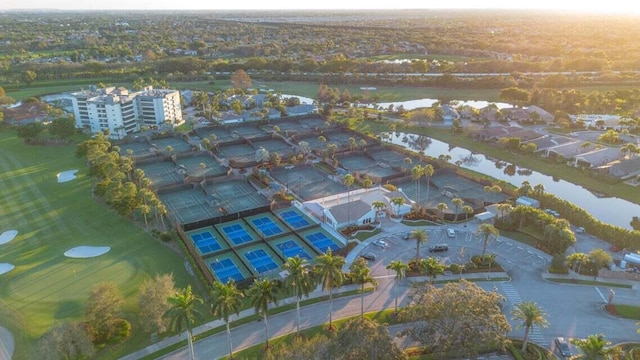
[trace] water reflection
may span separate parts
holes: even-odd
[[[545,187],[546,191],[575,204],[589,212],[595,217],[605,222],[629,229],[631,228],[629,223],[632,217],[640,215],[640,206],[622,199],[609,197],[607,198],[599,197],[583,187],[546,175],[502,161],[488,158],[481,154],[474,153],[466,149],[452,146],[447,143],[431,138],[426,148],[421,148],[416,140],[421,137],[413,134],[397,133],[389,135],[388,139],[393,143],[422,153],[437,159],[443,159],[453,164],[476,171],[507,182],[519,187],[525,179],[533,185],[541,184]]]

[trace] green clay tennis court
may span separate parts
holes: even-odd
[[[201,140],[206,138],[211,140],[211,134],[215,134],[216,138],[215,142],[224,142],[233,140],[234,138],[230,131],[222,127],[206,127],[202,128],[197,128],[195,131],[197,137]]]
[[[315,199],[340,193],[347,191],[347,187],[330,179],[327,174],[311,166],[296,166],[292,168],[277,168],[271,170],[271,176],[286,187],[290,191],[294,192],[301,198],[305,200]]]
[[[132,152],[132,156],[135,157],[146,156],[144,155],[154,154],[156,149],[152,146],[145,142],[133,142],[127,143],[119,144],[120,150],[120,155],[127,157],[129,156],[128,151],[131,150]]]
[[[203,154],[194,156],[176,159],[176,163],[181,166],[186,170],[187,175],[194,177],[213,176],[213,177],[223,175],[227,173],[227,168],[222,165],[209,156]],[[202,169],[201,164],[205,165],[205,169]]]
[[[292,146],[282,140],[276,139],[262,139],[264,140],[252,141],[253,146],[256,150],[261,147],[270,152],[270,153],[277,152],[281,154],[281,155],[285,155],[293,152]]]
[[[220,145],[217,150],[217,153],[219,157],[228,159],[229,161],[244,162],[250,162],[255,161],[255,154],[256,150],[251,145],[243,143],[244,144],[228,145]]]
[[[269,205],[269,201],[264,197],[256,192],[249,184],[242,180],[231,180],[222,182],[205,184],[205,192],[209,195],[213,205],[223,209],[222,213],[234,213]]]
[[[175,164],[168,161],[157,162],[137,165],[136,167],[144,171],[145,175],[151,182],[151,186],[156,188],[159,187],[174,184],[181,184],[184,180],[184,175],[177,172]]]
[[[166,138],[153,139],[149,142],[159,149],[164,151],[168,146],[172,147],[174,153],[178,153],[187,152],[192,150],[192,146],[183,140],[177,138],[170,137]]]
[[[232,134],[236,134],[239,136],[246,138],[251,138],[264,136],[268,133],[254,124],[239,124],[228,128]]]
[[[181,224],[185,224],[210,219],[222,215],[222,213],[217,207],[213,207],[208,204],[206,196],[201,190],[195,189],[187,189],[164,193],[158,193],[160,199],[167,207],[172,216],[176,218]]]

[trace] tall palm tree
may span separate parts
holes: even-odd
[[[470,205],[466,205],[462,207],[462,210],[465,214],[465,222],[469,221],[468,220],[468,215],[473,213],[474,212],[473,207],[469,206]],[[464,226],[466,227],[466,223]]]
[[[372,204],[373,209],[374,207],[375,213],[374,222],[377,223],[378,219],[378,212],[386,207],[386,204],[382,201],[373,201]]]
[[[364,288],[365,284],[372,284],[374,288],[378,285],[376,279],[371,276],[370,270],[364,258],[358,258],[351,266],[349,275],[352,281],[361,285],[361,318],[365,317],[364,316]]]
[[[351,174],[347,174],[343,176],[343,183],[348,189],[347,213],[348,217],[347,215],[348,220],[347,225],[350,225],[350,191],[351,187],[355,181],[355,177]]]
[[[543,327],[548,327],[548,322],[546,318],[547,313],[533,301],[528,302],[522,302],[516,305],[511,311],[512,319],[515,321],[521,321],[515,329],[525,328],[525,332],[521,351],[525,352],[527,347],[529,335],[534,324]]]
[[[268,316],[268,306],[272,303],[278,306],[277,291],[277,285],[275,281],[266,278],[261,280],[255,279],[254,282],[248,291],[248,295],[251,299],[251,303],[258,315],[263,317],[265,328],[265,335],[266,341],[265,348],[269,349],[269,339]]]
[[[486,250],[489,238],[492,236],[498,237],[499,235],[499,230],[495,228],[492,224],[484,223],[479,226],[477,233],[483,236],[483,249],[482,256],[484,257]]]
[[[420,179],[423,175],[423,169],[420,165],[416,165],[412,168],[411,173],[412,177],[416,184],[416,203],[420,204]]]
[[[425,205],[428,202],[430,186],[430,177],[433,176],[434,172],[434,167],[430,164],[426,164],[428,165],[423,166],[422,171],[423,169],[423,174],[426,178],[427,184],[427,189],[425,201]]]
[[[213,285],[211,305],[211,312],[214,318],[221,319],[225,322],[229,348],[229,358],[232,358],[233,350],[230,329],[230,316],[234,313],[238,316],[242,305],[242,299],[244,296],[243,292],[238,289],[237,288],[233,280],[231,280],[226,285],[216,281]]]
[[[316,272],[322,285],[322,290],[329,290],[330,309],[329,316],[329,329],[332,329],[332,316],[333,300],[332,291],[334,286],[340,286],[344,278],[342,267],[345,263],[345,259],[340,256],[334,256],[329,248],[326,254],[319,255],[314,260],[316,264],[314,269]]]
[[[308,297],[314,285],[310,267],[306,259],[297,256],[288,258],[283,265],[283,269],[289,272],[284,281],[285,287],[288,289],[293,289],[296,300],[296,330],[299,335],[300,331],[300,301],[303,295]]]
[[[421,272],[425,273],[429,278],[432,285],[437,275],[440,275],[444,273],[445,266],[436,258],[432,257],[420,260],[420,264]]]
[[[610,359],[615,352],[616,352],[615,348],[608,347],[611,343],[605,339],[603,334],[596,335],[590,335],[585,339],[572,339],[571,342],[573,344],[581,350],[583,354],[579,356],[580,359],[589,360],[597,360]]]
[[[453,201],[452,202],[455,206],[455,217],[454,222],[457,222],[458,218],[458,210],[464,203],[464,201],[460,198],[455,198],[451,200]]]
[[[198,303],[202,304],[203,302],[202,298],[193,293],[190,285],[187,285],[186,288],[177,291],[175,295],[168,298],[167,300],[171,307],[164,315],[170,317],[171,322],[170,326],[177,331],[181,331],[183,327],[186,328],[190,357],[191,360],[195,359],[193,344],[192,326],[196,319],[200,314],[196,307]]]
[[[441,203],[443,202],[436,204],[436,207],[441,214],[442,221],[444,222],[444,211],[448,209],[448,207],[446,203]]]
[[[416,229],[410,232],[410,239],[412,239],[416,241],[416,260],[420,260],[420,248],[421,244],[425,244],[429,241],[429,237],[427,233],[424,229]]]
[[[405,271],[408,267],[407,264],[399,260],[394,260],[387,265],[386,269],[396,271],[394,290],[395,294],[395,311],[396,315],[398,311],[398,285],[401,280],[405,277]]]
[[[404,199],[401,197],[395,197],[390,200],[390,201],[392,205],[396,208],[395,215],[399,217],[400,205],[401,207],[404,203]]]
[[[544,185],[542,184],[536,184],[533,189],[536,196],[540,199],[544,193],[545,189]]]

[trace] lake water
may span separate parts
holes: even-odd
[[[433,99],[426,98],[422,99],[412,100],[406,101],[377,103],[377,106],[387,109],[389,105],[393,105],[395,109],[402,105],[405,110],[414,110],[412,109],[431,107],[435,103],[439,101],[438,99]],[[460,106],[467,105],[474,108],[480,109],[487,106],[492,103],[488,101],[472,101],[474,100],[466,101],[457,100],[449,102],[455,107]],[[507,103],[497,102],[493,102],[499,109],[508,108],[513,107],[513,105]]]
[[[543,184],[546,192],[551,193],[584,209],[601,221],[631,230],[630,223],[632,216],[640,216],[640,205],[622,199],[610,197],[604,198],[598,197],[588,190],[580,186],[533,171],[521,168],[517,168],[509,174],[504,171],[510,163],[502,162],[496,167],[496,160],[491,160],[480,154],[475,154],[464,148],[452,147],[448,144],[432,138],[428,146],[422,153],[437,158],[442,154],[451,156],[450,164],[459,162],[461,167],[470,169],[510,183],[519,188],[525,180],[530,182],[531,186]],[[398,133],[392,135],[391,142],[416,151],[421,151],[410,144],[419,136],[411,134]]]

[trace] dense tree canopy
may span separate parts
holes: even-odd
[[[501,309],[504,299],[498,292],[488,292],[471,282],[462,280],[458,282],[445,284],[442,288],[425,285],[416,287],[411,297],[411,303],[401,314],[403,319],[413,322],[403,333],[412,339],[430,348],[433,352],[457,358],[464,358],[477,356],[482,349],[504,347],[507,341],[506,334],[511,328]]]

